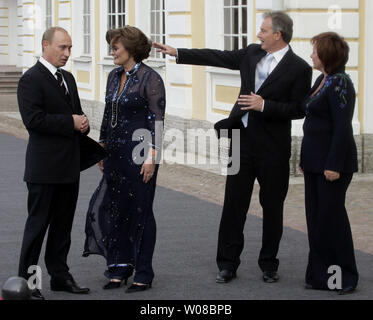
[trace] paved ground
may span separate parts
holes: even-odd
[[[157,241],[154,260],[155,277],[153,289],[133,296],[125,294],[123,289],[107,291],[100,289],[107,279],[102,274],[104,270],[104,258],[97,256],[81,257],[84,235],[85,214],[88,202],[100,178],[98,169],[92,168],[83,173],[79,199],[72,237],[72,246],[69,258],[72,273],[81,284],[89,285],[93,293],[87,296],[72,296],[66,293],[54,293],[49,290],[48,277],[44,272],[43,278],[44,294],[48,299],[158,299],[162,300],[177,299],[245,299],[348,299],[373,299],[373,278],[371,272],[373,268],[373,176],[355,176],[348,193],[347,203],[355,244],[357,261],[360,274],[359,290],[353,295],[341,297],[329,292],[303,290],[303,281],[307,255],[307,240],[305,232],[304,201],[304,187],[301,178],[292,178],[286,203],[284,220],[285,228],[279,254],[281,281],[275,284],[266,284],[261,281],[259,269],[256,262],[261,242],[261,211],[258,199],[258,187],[255,188],[251,206],[245,228],[245,247],[237,279],[226,285],[219,285],[214,282],[216,271],[215,258],[217,233],[224,193],[225,177],[185,166],[164,164],[160,169],[155,204],[155,211],[157,223]],[[22,179],[24,164],[24,157],[27,135],[18,119],[14,96],[1,96],[0,101],[0,132],[0,149],[0,284],[16,272],[23,229],[26,216],[26,189]],[[44,262],[41,257],[41,267],[45,270]]]

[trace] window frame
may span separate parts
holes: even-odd
[[[84,0],[83,3],[83,24],[82,29],[83,43],[82,54],[85,55],[90,56],[92,52],[91,49],[92,49],[92,45],[91,41],[92,39],[91,35],[92,31],[91,27],[92,15],[92,9],[91,0]]]
[[[45,5],[45,12],[44,10],[45,16],[44,22],[45,28],[46,30],[52,27],[53,25],[53,1],[51,0],[46,0]],[[47,11],[51,10],[50,11],[50,12]],[[48,23],[49,21],[50,23],[50,24]]]
[[[151,0],[149,11],[149,35],[150,39],[154,42],[166,43],[166,15],[165,0]],[[153,61],[157,61],[164,62],[165,60],[165,55],[156,51],[153,47],[148,59]],[[153,27],[153,15],[155,18],[155,24],[154,22],[155,31]],[[157,28],[158,26],[159,33],[157,33]]]
[[[250,0],[222,0],[223,14],[223,46],[224,50],[235,50],[240,49],[246,47],[249,43],[249,39],[251,39],[251,35],[250,33],[251,29],[249,24],[251,11],[249,7],[250,5]],[[244,10],[246,13],[246,24],[244,27]],[[228,20],[227,17],[226,12],[229,12],[230,16]],[[230,24],[227,28],[227,19]],[[235,23],[235,17],[237,20],[237,26]],[[237,15],[234,14],[234,11],[237,11]]]
[[[127,6],[127,1],[125,0],[108,0],[107,3],[107,29],[109,30],[114,28],[118,28],[122,27],[126,25],[127,15],[127,10],[126,4]],[[122,10],[123,11],[119,12],[119,5],[121,3]],[[113,11],[112,4],[115,3],[115,8],[113,13]],[[120,18],[122,19],[122,23],[120,25],[119,22]],[[114,25],[112,22],[114,17]]]

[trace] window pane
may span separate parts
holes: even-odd
[[[233,5],[236,6],[238,5],[238,0],[233,0]]]
[[[156,10],[160,10],[160,0],[155,0],[156,2]]]
[[[225,36],[224,39],[224,48],[225,50],[229,50],[233,49],[231,47],[231,37],[229,36]]]
[[[231,9],[233,10],[233,22],[232,20],[233,32],[234,34],[238,34],[239,32],[239,24],[238,17],[239,11],[238,13],[238,8]]]
[[[163,10],[162,17],[162,32],[160,33],[165,34],[165,28],[166,30],[165,25],[165,13]]]
[[[157,0],[151,0],[151,10],[155,10],[155,1]]]
[[[242,48],[246,48],[247,46],[247,38],[245,35],[242,39]]]
[[[247,5],[247,0],[242,0],[242,4],[243,6]]]
[[[151,12],[151,31],[150,31],[153,35],[155,32],[156,26],[155,15],[156,13],[155,12]]]
[[[158,34],[160,33],[160,16],[158,11],[155,16],[156,20],[156,26],[155,33]]]
[[[247,33],[247,8],[243,7],[242,10],[242,33]]]
[[[121,13],[122,11],[122,1],[120,0],[118,2],[118,13]]]
[[[232,41],[233,39],[233,48],[231,49],[236,50],[239,48],[238,43],[238,39],[239,41],[238,37],[233,37]]]
[[[231,0],[224,0],[224,6],[230,6],[231,4]]]
[[[231,32],[231,9],[229,8],[225,8],[224,11],[224,33],[226,34],[230,34]]]
[[[112,28],[116,28],[116,18],[113,14],[112,18],[111,22],[112,20],[111,24]]]
[[[118,27],[122,27],[123,25],[123,19],[122,21],[123,18],[120,14],[118,17]]]
[[[115,13],[116,11],[116,1],[118,0],[112,0],[112,13]]]

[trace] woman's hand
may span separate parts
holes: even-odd
[[[155,169],[155,160],[149,159],[149,158],[144,161],[140,173],[141,176],[143,173],[143,181],[144,183],[148,183],[153,176]]]
[[[300,161],[298,164],[298,168],[300,172],[304,175],[304,172],[301,166],[301,165]]]
[[[339,179],[340,177],[340,173],[338,172],[327,170],[326,171],[325,169],[324,174],[326,178],[326,180],[333,182],[334,181]]]

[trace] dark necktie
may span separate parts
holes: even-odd
[[[63,78],[62,72],[61,69],[57,69],[56,74],[58,83],[61,89],[67,98],[71,98],[70,97],[69,93],[64,83]]]

